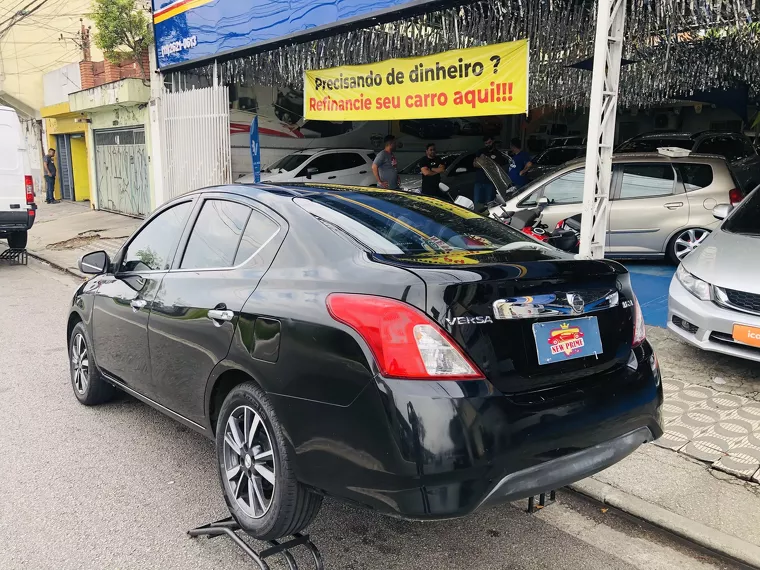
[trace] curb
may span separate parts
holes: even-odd
[[[760,547],[751,543],[675,513],[607,484],[590,479],[567,486],[572,490],[613,507],[717,553],[751,566],[760,568]]]
[[[27,255],[37,260],[45,263],[49,265],[55,269],[81,280],[86,278],[85,276],[75,271],[57,264],[45,258],[40,255],[29,250],[27,250]]]

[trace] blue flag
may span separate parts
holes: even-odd
[[[258,117],[256,116],[251,123],[250,134],[250,145],[253,167],[254,182],[259,184],[261,177],[260,175],[261,171],[261,150],[259,140]]]

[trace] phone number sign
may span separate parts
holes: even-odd
[[[435,0],[334,0],[328,3],[314,2],[310,0],[153,0],[153,16],[158,64],[160,69],[213,58],[239,50],[264,46],[287,39],[294,39],[333,27],[434,2]]]

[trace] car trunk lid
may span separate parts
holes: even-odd
[[[399,256],[375,256],[378,261],[402,266],[419,276],[426,284],[426,313],[454,338],[496,387],[506,393],[530,391],[580,379],[626,365],[630,356],[633,336],[633,297],[627,272],[620,264],[608,261],[577,260],[555,257],[550,250],[520,250],[507,252],[466,252],[437,255]],[[516,313],[520,318],[503,318]]]

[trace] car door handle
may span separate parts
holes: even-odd
[[[328,180],[336,179],[338,177],[336,176],[330,176],[329,175]]]
[[[133,310],[133,312],[137,312],[144,308],[147,305],[147,301],[141,299],[131,300],[130,304]]]
[[[366,174],[369,172],[365,170],[362,171],[360,171],[359,174]]]
[[[667,203],[663,206],[671,210],[674,210],[683,206],[685,204],[682,202],[670,202],[672,203]]]
[[[208,311],[208,318],[215,322],[219,327],[218,322],[227,322],[231,321],[234,317],[234,312],[230,310],[213,309]]]

